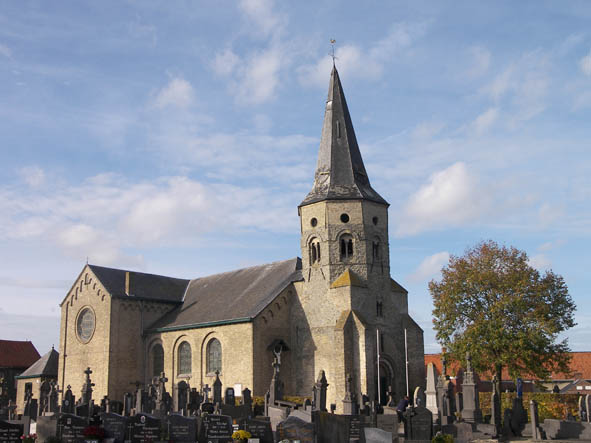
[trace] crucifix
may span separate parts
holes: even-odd
[[[209,392],[211,392],[211,388],[207,385],[209,384],[205,384],[204,389],[203,387],[204,397],[204,402],[209,402]]]
[[[330,39],[331,47],[331,53],[329,54],[332,58],[333,62],[333,66],[335,65],[335,61],[337,57],[335,55],[335,46],[336,40],[334,39]]]

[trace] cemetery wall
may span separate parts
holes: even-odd
[[[75,395],[79,395],[85,378],[84,371],[87,367],[91,367],[93,374],[92,378],[95,385],[95,397],[107,394],[109,374],[109,342],[111,323],[111,298],[104,287],[86,265],[61,305],[61,313],[58,381],[60,388],[70,384]],[[86,332],[91,331],[89,339],[86,343],[77,333],[77,322],[86,307],[94,314],[94,327]]]

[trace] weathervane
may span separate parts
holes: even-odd
[[[332,48],[331,53],[329,54],[332,58],[333,62],[333,66],[335,65],[335,61],[337,58],[335,55],[335,46],[336,40],[334,39],[330,39],[330,41]]]

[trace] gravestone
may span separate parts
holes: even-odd
[[[116,443],[123,443],[125,440],[125,436],[128,426],[128,418],[124,416],[115,413],[108,412],[102,413],[100,417],[102,425],[108,438],[113,438]]]
[[[532,439],[537,440],[543,440],[543,434],[539,424],[538,406],[536,400],[530,400],[530,415],[531,425]]]
[[[415,388],[413,395],[413,405],[416,407],[420,406],[425,407],[426,407],[426,399],[425,392],[421,386]]]
[[[179,412],[183,415],[187,415],[188,411],[188,407],[190,394],[190,388],[188,384],[182,379],[177,385],[176,391],[175,402],[175,410]]]
[[[21,441],[20,437],[24,434],[24,424],[13,424],[3,420],[0,420],[0,443],[20,443]]]
[[[365,426],[365,423],[360,415],[356,415],[351,417],[349,422],[348,431],[348,439],[349,443],[356,443],[361,441],[362,432]]]
[[[313,388],[313,410],[324,412],[327,412],[326,405],[326,398],[327,388],[329,385],[326,378],[325,371],[321,370],[319,374],[318,378]]]
[[[463,393],[461,392],[456,392],[455,397],[455,402],[456,412],[458,412],[461,414],[463,410]]]
[[[247,388],[245,388],[242,392],[242,404],[246,406],[251,410],[252,408],[252,399],[251,390]]]
[[[223,415],[207,415],[202,418],[203,427],[202,428],[203,432],[200,431],[200,441],[211,442],[225,442],[232,441],[232,436],[233,430],[231,417]]]
[[[61,441],[64,443],[78,443],[85,438],[83,434],[84,429],[89,425],[86,417],[81,417],[71,414],[61,414],[58,420],[58,431],[60,434]]]
[[[229,387],[225,390],[224,403],[224,404],[234,406],[236,401],[235,398],[235,393],[234,388],[230,387]]]
[[[503,437],[507,438],[514,437],[515,435],[512,430],[511,426],[512,416],[512,409],[508,408],[506,409],[505,409],[503,414],[502,429],[502,433]]]
[[[140,413],[131,418],[129,422],[129,438],[132,443],[137,443],[154,442],[162,440],[162,423],[160,419],[144,413]]]
[[[364,439],[365,443],[392,443],[392,433],[382,430],[378,428],[373,428],[366,427],[364,430]]]
[[[215,410],[215,405],[214,407],[213,403],[207,402],[205,402],[201,404],[201,410],[203,413],[212,414],[213,414]]]
[[[37,420],[35,426],[35,431],[34,431],[37,435],[37,441],[44,442],[48,440],[49,438],[54,437],[58,434],[58,415],[50,414],[52,415],[40,416]]]
[[[404,424],[405,439],[412,440],[431,440],[433,435],[433,421],[432,412],[424,406],[412,407],[412,406],[406,409],[405,416],[406,420]]]
[[[438,378],[438,374],[437,369],[431,361],[427,366],[427,378],[425,396],[426,394],[426,407],[432,412],[434,420],[437,420],[438,414],[438,405],[437,396],[436,385]]]
[[[169,440],[175,442],[183,443],[186,442],[195,442],[197,438],[197,422],[195,417],[187,417],[177,414],[170,414],[167,419],[168,423]]]
[[[44,413],[49,412],[49,395],[51,388],[50,382],[46,380],[42,382],[38,392],[40,392],[39,397],[39,406],[38,415],[42,415]]]
[[[245,430],[252,434],[252,438],[258,438],[260,441],[260,443],[274,443],[273,434],[270,422],[266,420],[252,419],[248,419],[245,423]]]
[[[353,378],[349,373],[346,380],[345,389],[345,396],[342,401],[343,405],[343,415],[354,415],[358,413],[357,400],[356,396],[353,392]]]
[[[439,403],[438,408],[440,416],[440,425],[445,425],[452,424],[455,420],[455,410],[454,387],[452,383],[447,379],[445,375],[440,375],[437,387],[437,394]]]
[[[219,378],[219,372],[217,369],[215,373],[216,374],[216,378],[213,384],[213,403],[216,404],[221,404],[222,402],[222,383],[220,379]]]
[[[375,427],[379,428],[385,431],[390,432],[394,435],[397,435],[399,423],[397,414],[377,414],[374,418],[374,423]]]
[[[527,423],[527,413],[523,406],[523,401],[521,397],[517,397],[513,399],[512,410],[511,427],[512,431],[515,436],[521,436],[524,429]]]
[[[579,417],[580,421],[584,422],[587,418],[587,412],[585,402],[585,396],[580,395],[578,399],[578,407]]]
[[[122,415],[123,413],[123,403],[120,401],[115,400],[111,400],[109,403],[109,408],[107,412],[116,413],[114,414]]]
[[[491,416],[490,423],[495,426],[496,431],[498,436],[501,429],[501,407],[500,398],[498,390],[498,381],[496,375],[493,378],[492,383],[491,406]]]
[[[189,394],[189,400],[188,409],[189,415],[193,415],[199,410],[202,400],[202,398],[200,394],[197,390],[196,388],[192,388]]]
[[[131,411],[133,407],[133,397],[131,393],[127,392],[124,393],[123,402],[123,415],[127,416],[131,416]]]
[[[591,394],[587,394],[586,396],[585,394],[585,402],[587,413],[587,422],[591,422]]]
[[[277,426],[276,435],[279,440],[287,439],[290,440],[300,440],[301,443],[314,443],[314,423],[309,423],[296,417],[291,416],[280,422]]]

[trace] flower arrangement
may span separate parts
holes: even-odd
[[[22,443],[33,443],[35,442],[37,438],[37,434],[35,433],[33,434],[23,435],[19,438],[22,440]]]
[[[233,432],[232,437],[235,441],[245,441],[253,436],[248,431],[242,430],[238,430]]]
[[[92,425],[87,427],[83,430],[83,434],[86,439],[91,440],[101,440],[105,437],[105,433],[104,429],[97,426]]]

